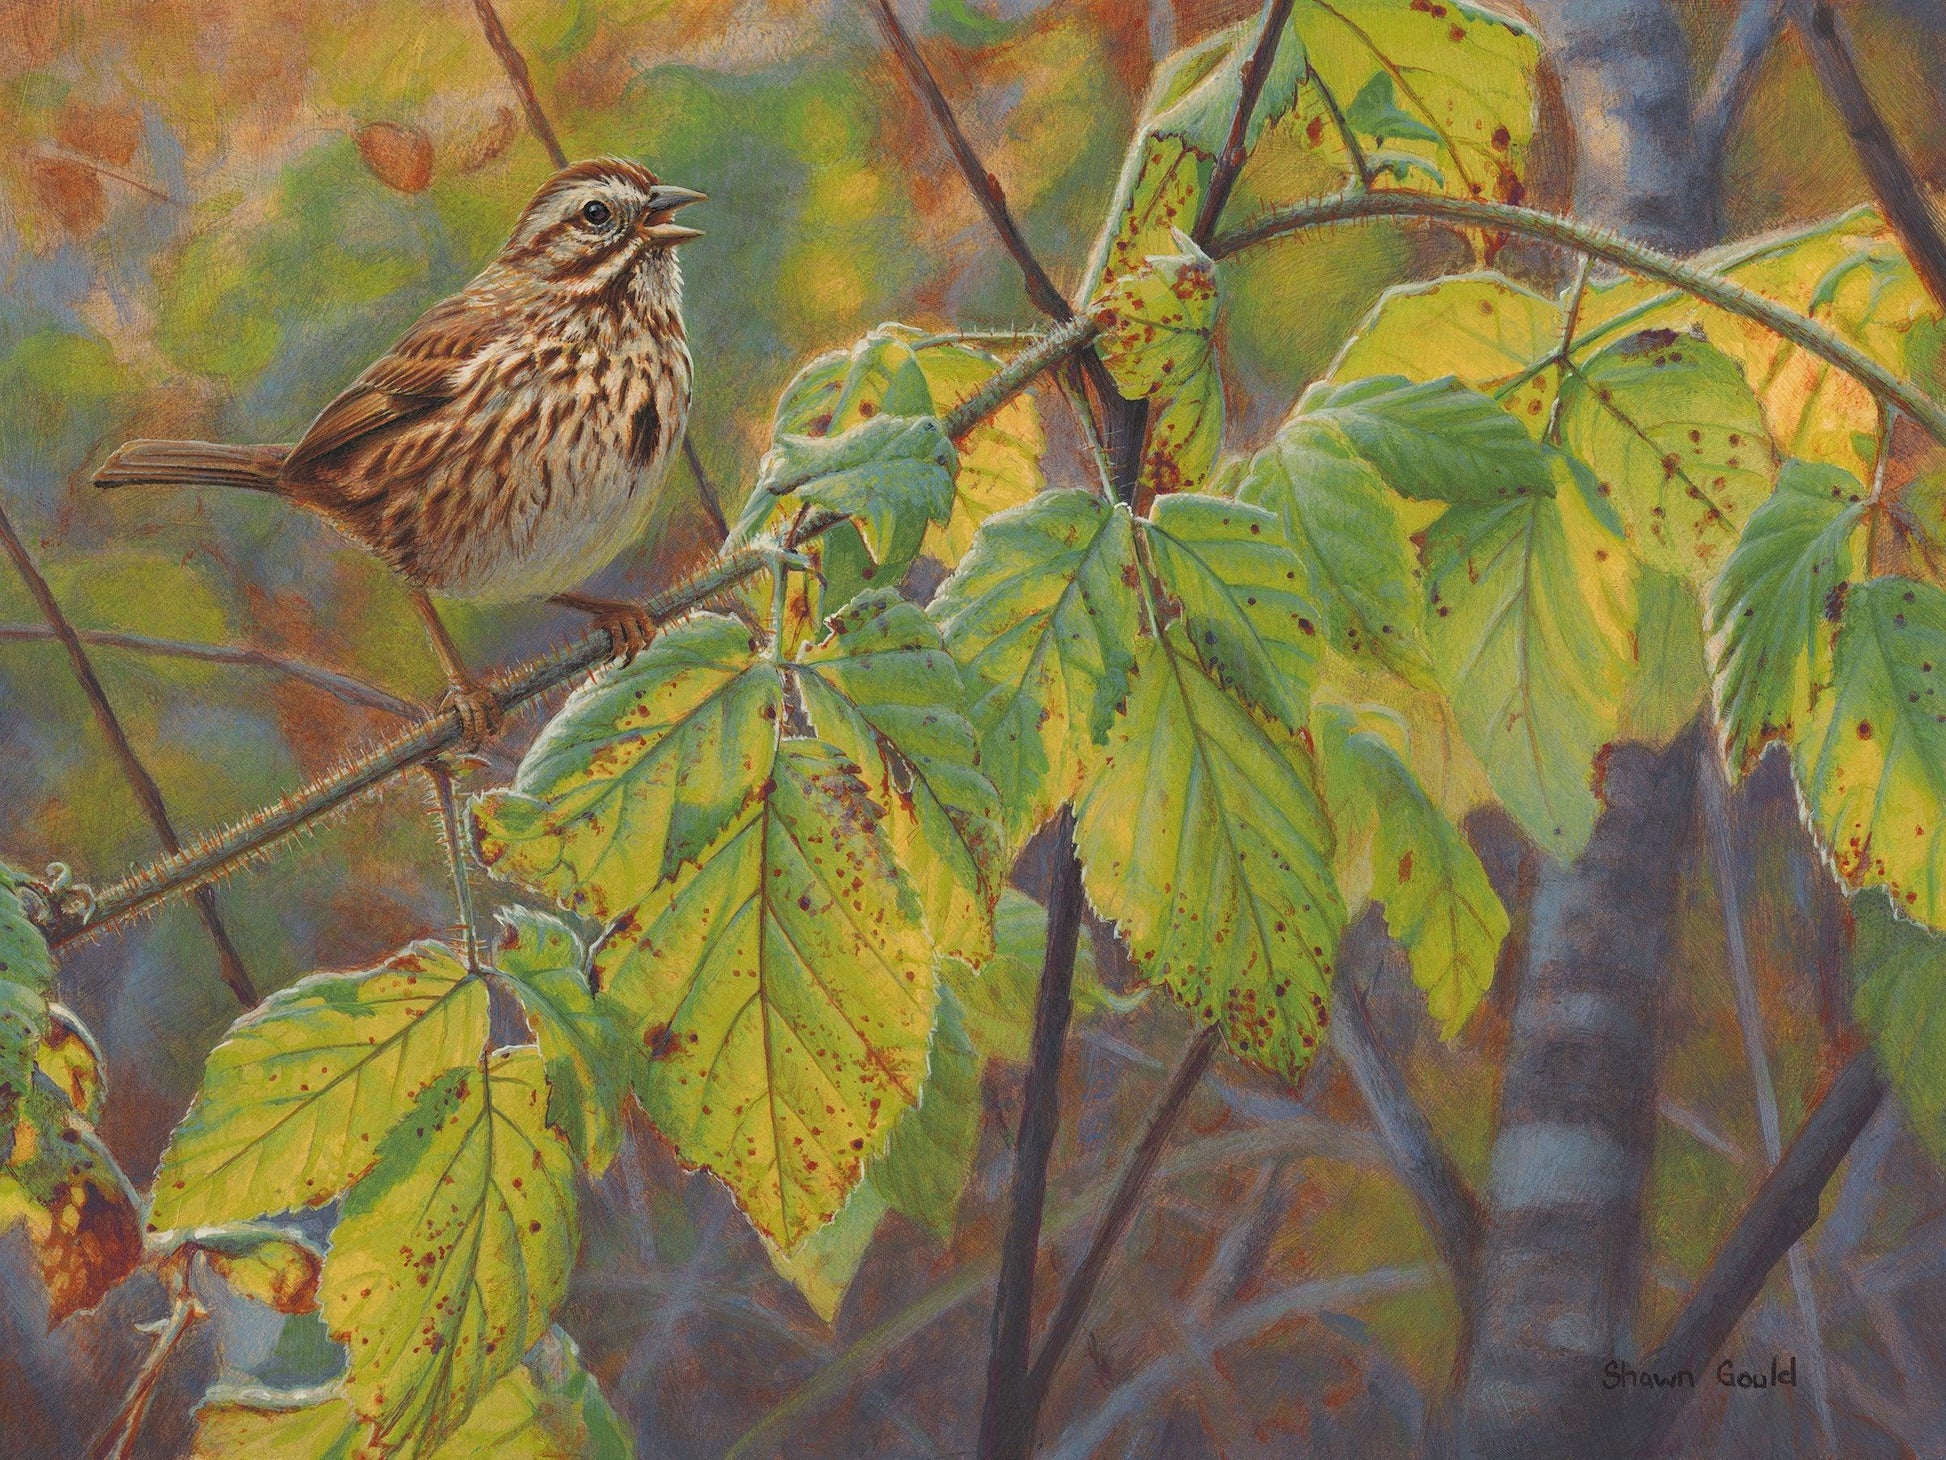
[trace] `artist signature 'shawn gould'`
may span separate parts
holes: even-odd
[[[1795,1355],[1780,1357],[1773,1355],[1767,1372],[1739,1369],[1733,1359],[1725,1358],[1715,1369],[1715,1379],[1724,1387],[1747,1389],[1763,1389],[1797,1385]],[[1610,1390],[1621,1388],[1694,1388],[1697,1381],[1695,1372],[1687,1368],[1669,1372],[1638,1370],[1620,1359],[1610,1359],[1604,1369],[1603,1388]]]

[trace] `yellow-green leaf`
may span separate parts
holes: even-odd
[[[50,1325],[95,1305],[136,1268],[143,1256],[140,1204],[123,1172],[89,1125],[64,1102],[43,1089],[30,1089],[21,1101],[10,1132],[10,1149],[0,1170],[0,1234],[22,1223],[47,1289]]]
[[[259,1300],[281,1313],[297,1314],[315,1311],[324,1254],[299,1232],[269,1224],[250,1222],[194,1230],[183,1235],[183,1242],[203,1253],[206,1263],[238,1293]]]
[[[326,1202],[371,1171],[383,1136],[445,1072],[476,1059],[488,1036],[488,1000],[485,986],[444,945],[416,942],[367,973],[313,975],[277,993],[237,1022],[208,1058],[201,1090],[166,1148],[155,1181],[150,1230],[211,1226]]]
[[[1212,355],[1218,302],[1214,264],[1186,234],[1175,232],[1168,252],[1148,256],[1129,272],[1111,277],[1088,309],[1103,331],[1095,347],[1122,395],[1149,401],[1147,446],[1142,466],[1143,485],[1154,493],[1190,490],[1202,484],[1215,460],[1223,427],[1223,386]]]
[[[60,1090],[77,1113],[92,1124],[99,1121],[105,1098],[104,1058],[97,1042],[78,1016],[61,1004],[49,1004],[46,1011],[45,1030],[33,1055],[33,1066]],[[7,1036],[0,1032],[0,1042]]]
[[[1854,1013],[1872,1043],[1879,1067],[1891,1082],[1916,1133],[1936,1159],[1946,1159],[1946,938],[1895,913],[1885,891],[1872,891],[1853,900],[1856,933],[1850,954]]]
[[[324,1309],[333,1335],[351,1352],[344,1390],[379,1442],[401,1456],[431,1456],[545,1331],[565,1292],[578,1245],[572,1154],[546,1121],[547,1091],[544,1060],[532,1047],[520,1047],[439,1077],[381,1144],[377,1166],[348,1194],[324,1270]]]
[[[787,1249],[832,1217],[900,1116],[919,1097],[936,1003],[933,957],[917,893],[891,853],[879,808],[842,754],[816,741],[785,739],[742,813],[696,863],[621,916],[594,953],[597,978],[633,1015],[649,1064],[638,1093],[651,1118],[687,1163],[709,1167],[726,1182],[760,1231]]]
[[[1332,832],[1313,782],[1312,758],[1296,737],[1262,724],[1205,672],[1180,625],[1172,625],[1161,640],[1144,640],[1131,673],[1128,700],[1077,799],[1075,837],[1091,902],[1120,926],[1140,970],[1161,982],[1203,1022],[1220,1023],[1236,1052],[1294,1081],[1310,1061],[1322,1025],[1344,913],[1331,865]]]

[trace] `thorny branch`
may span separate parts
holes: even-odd
[[[6,514],[0,508],[0,540],[40,610],[54,638],[62,643],[76,679],[131,789],[167,852],[174,855],[182,850],[160,789],[134,750],[107,695],[82,642]],[[258,1001],[252,980],[220,916],[212,889],[199,887],[196,898],[198,914],[217,951],[222,978],[246,1009]]]
[[[1250,121],[1270,73],[1295,0],[1270,0],[1255,48],[1242,73],[1239,101],[1223,152],[1218,156],[1190,234],[1200,246],[1207,246],[1247,156],[1246,142]],[[1362,181],[1370,184],[1365,162],[1353,138],[1350,142]],[[1329,100],[1334,115],[1339,114],[1334,97]]]

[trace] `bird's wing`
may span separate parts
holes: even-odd
[[[433,307],[382,357],[322,410],[293,450],[284,468],[287,472],[355,444],[382,428],[418,417],[452,397],[462,367],[503,331],[506,314],[481,297],[462,293]]]

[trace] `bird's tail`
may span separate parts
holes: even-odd
[[[96,472],[92,482],[103,489],[134,485],[225,486],[273,492],[278,491],[280,471],[292,448],[285,445],[232,445],[191,441],[135,440],[120,446]]]

